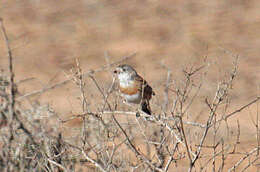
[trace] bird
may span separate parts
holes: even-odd
[[[147,82],[147,81],[142,78],[136,71],[133,67],[127,64],[121,64],[115,68],[114,73],[116,76],[118,81],[119,89],[120,92],[122,97],[124,98],[124,102],[128,104],[140,104],[141,106],[142,111],[148,114],[149,115],[151,115],[151,110],[149,102],[151,98],[155,95],[155,93],[152,88]]]

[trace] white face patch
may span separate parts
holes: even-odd
[[[119,74],[118,75],[118,76],[120,87],[126,88],[127,87],[131,87],[132,86],[134,82],[131,78],[131,75],[127,74],[129,73],[123,72]]]

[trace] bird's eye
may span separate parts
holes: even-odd
[[[122,69],[124,73],[126,70],[125,68]]]

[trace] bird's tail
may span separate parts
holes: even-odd
[[[149,101],[147,104],[147,101],[143,101],[141,104],[141,107],[142,111],[143,111],[148,114],[151,115],[151,110],[149,105]]]

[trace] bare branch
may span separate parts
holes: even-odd
[[[228,172],[235,171],[238,166],[245,160],[249,157],[251,156],[260,149],[259,147],[257,147],[255,148],[249,152],[243,157],[232,167],[228,170]]]
[[[65,167],[58,163],[48,158],[48,161],[52,164],[53,164],[58,167],[62,169],[64,172],[68,172],[68,171]]]
[[[260,97],[258,97],[256,98],[247,104],[236,110],[231,113],[228,114],[224,116],[219,120],[217,122],[224,120],[226,120],[230,117],[238,113],[239,112],[240,112],[246,108],[259,101],[260,99]]]
[[[6,30],[4,26],[3,20],[4,19],[0,18],[0,25],[2,33],[4,39],[8,54],[9,68],[9,73],[10,77],[9,79],[10,89],[9,98],[10,102],[9,111],[10,115],[9,120],[9,124],[12,121],[15,115],[15,108],[14,110],[15,104],[15,87],[14,80],[13,63],[13,59],[12,52],[10,47],[9,40],[7,35]]]
[[[25,94],[16,98],[16,100],[20,100],[19,101],[27,97],[33,96],[39,94],[41,94],[45,92],[61,86],[66,84],[71,81],[72,78],[70,78],[52,85],[39,90],[34,91],[30,93]],[[105,70],[109,68],[109,67],[117,64],[122,62],[123,61],[124,61],[136,55],[136,53],[134,53],[128,56],[122,57],[123,58],[119,60],[114,62],[109,65],[105,65],[97,69],[93,70],[91,70],[83,74],[83,76],[88,76],[93,74],[94,73],[100,72]]]

